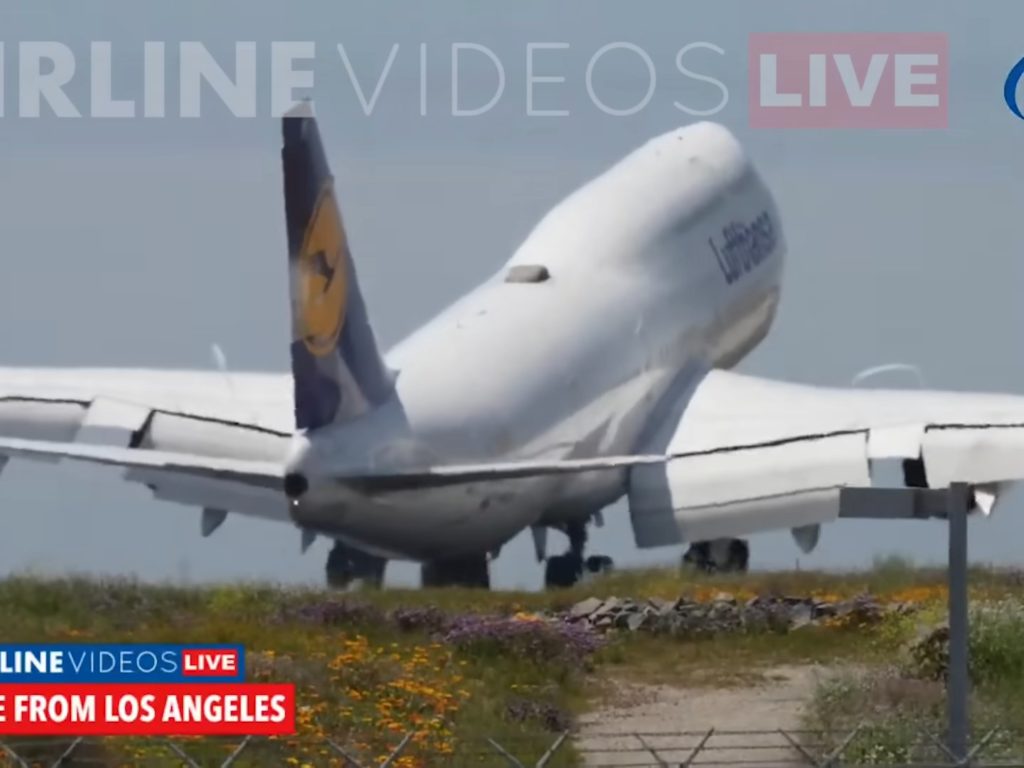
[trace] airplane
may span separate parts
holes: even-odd
[[[610,505],[625,499],[637,547],[691,545],[686,557],[704,567],[743,571],[749,556],[745,536],[788,528],[802,551],[812,551],[824,526],[858,506],[913,506],[916,490],[970,483],[972,512],[991,513],[1008,486],[1024,474],[1024,397],[1009,394],[821,387],[744,375],[731,370],[769,335],[781,299],[787,244],[775,197],[739,140],[722,124],[698,121],[655,137],[588,181],[550,210],[498,270],[383,354],[369,320],[335,183],[311,103],[303,101],[283,116],[281,158],[291,317],[290,373],[232,372],[228,389],[219,371],[118,369],[0,369],[0,456],[56,463],[64,459],[118,467],[127,481],[146,485],[157,499],[201,508],[201,534],[209,537],[232,513],[277,521],[299,528],[303,553],[319,535],[334,541],[326,568],[329,584],[382,583],[388,560],[420,562],[423,586],[490,587],[490,562],[512,538],[529,529],[549,588],[563,587],[611,566],[609,559],[586,554],[587,531]],[[568,552],[549,556],[546,533],[553,529],[568,535]],[[895,484],[885,485],[880,470],[892,464],[901,471]]]

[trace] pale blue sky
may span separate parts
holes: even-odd
[[[262,99],[268,98],[270,40],[317,42],[315,95],[374,326],[389,346],[504,261],[540,216],[562,196],[645,139],[690,120],[672,102],[710,109],[722,96],[714,87],[684,78],[674,67],[676,51],[697,40],[716,44],[725,54],[694,53],[687,64],[727,85],[730,102],[715,117],[739,133],[777,194],[791,248],[783,304],[773,335],[741,368],[748,372],[822,384],[844,384],[862,367],[899,360],[920,364],[933,387],[1024,392],[1021,292],[1024,126],[1002,103],[1003,79],[1023,53],[1024,6],[1017,2],[647,2],[438,2],[170,3],[100,0],[85,5],[12,0],[0,12],[4,46],[6,118],[0,119],[0,326],[0,360],[9,365],[117,365],[209,367],[211,341],[222,344],[232,368],[286,370],[288,337],[277,120],[233,118],[213,99],[201,120],[19,120],[15,84],[17,42],[50,39],[70,45],[84,68],[68,90],[80,108],[88,108],[88,42],[113,42],[115,95],[139,97],[143,42],[196,40],[227,62],[236,41],[257,41]],[[0,481],[0,569],[138,574],[146,578],[320,580],[327,543],[300,556],[297,531],[234,517],[209,541],[199,538],[197,510],[154,502],[107,470],[16,465]],[[757,131],[747,128],[745,46],[751,31],[946,31],[951,49],[950,127],[939,131]],[[940,524],[843,523],[825,530],[820,548],[802,566],[862,565],[878,554],[901,552],[929,561],[944,555],[944,532]],[[586,64],[600,47],[621,40],[643,47],[655,62],[658,82],[649,106],[632,117],[612,118],[593,106],[585,87]],[[493,49],[507,72],[506,92],[492,112],[477,118],[451,118],[450,47],[464,41]],[[1015,503],[999,518],[972,526],[973,557],[1014,563],[1024,538],[1024,505]],[[541,59],[567,82],[541,91],[540,107],[570,109],[568,118],[526,118],[526,45],[532,42],[567,42],[571,46]],[[611,105],[637,104],[647,89],[646,71],[635,57],[610,54],[595,72],[595,90]],[[635,551],[624,509],[616,507],[594,544],[624,564],[676,559],[678,550]],[[541,576],[526,538],[511,543],[495,568],[495,584],[536,586]],[[342,43],[365,90],[371,90],[395,43],[400,48],[373,115],[364,115],[336,47]],[[494,71],[468,55],[462,73],[464,104],[479,105],[493,93]],[[798,554],[787,533],[754,539],[755,566],[792,565]],[[419,44],[428,44],[427,117],[420,117]],[[409,565],[391,569],[401,583],[415,578]]]

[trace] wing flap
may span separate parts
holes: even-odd
[[[1024,425],[940,425],[929,429],[924,437],[922,451],[928,482],[931,487],[943,487],[952,482],[987,483],[1000,483],[1024,479]]]

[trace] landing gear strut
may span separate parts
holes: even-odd
[[[357,550],[340,541],[335,542],[328,556],[325,570],[328,587],[336,589],[346,589],[354,582],[358,581],[378,589],[383,583],[387,560]]]
[[[586,523],[571,523],[564,529],[569,539],[569,549],[565,554],[548,558],[545,567],[545,588],[563,588],[572,587],[582,579],[585,574],[598,574],[612,570],[614,566],[612,559],[606,556],[596,555],[584,558],[587,535]]]
[[[421,582],[423,587],[460,587],[490,589],[488,560],[486,554],[482,554],[425,563],[422,567],[421,574]]]
[[[747,572],[749,563],[749,545],[745,540],[739,539],[723,538],[709,541],[694,542],[683,556],[682,561],[684,567],[690,566],[707,573],[722,572]]]

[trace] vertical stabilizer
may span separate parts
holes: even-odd
[[[308,101],[293,108],[283,119],[283,143],[282,158],[288,243],[292,320],[291,362],[294,381],[296,428],[312,430],[357,418],[385,402],[393,388],[393,376],[383,361],[367,316],[327,160],[316,121]]]

